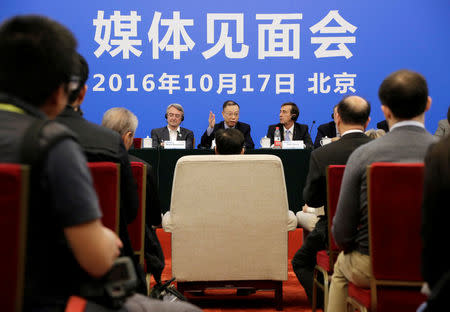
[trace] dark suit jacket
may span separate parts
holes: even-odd
[[[114,131],[90,122],[83,118],[81,114],[75,111],[68,105],[65,110],[55,119],[66,126],[77,134],[79,142],[89,162],[109,161],[119,163],[120,165],[121,192],[120,197],[121,203],[120,212],[127,224],[131,223],[136,217],[138,206],[138,200],[137,189],[131,169],[127,152],[119,134]]]
[[[320,145],[320,141],[323,137],[328,136],[326,137],[331,138],[336,137],[336,125],[334,121],[331,121],[331,122],[323,124],[318,127],[317,135],[315,140],[314,143],[314,148],[318,148],[322,145]]]
[[[306,146],[306,148],[312,148],[313,146],[312,140],[308,131],[308,126],[306,125],[295,122],[294,127],[293,140],[303,140],[303,141]],[[284,130],[283,126],[280,122],[279,124],[271,125],[270,125],[267,132],[267,137],[269,137],[271,141],[271,144],[275,143],[274,142],[274,134],[276,127],[279,127],[282,141],[284,140]]]
[[[129,154],[129,158],[130,162],[139,162],[145,164],[147,168],[146,185],[146,224],[149,226],[157,226],[161,225],[161,212],[158,188],[156,179],[156,175],[152,166],[147,162],[133,155]]]
[[[365,133],[350,133],[341,137],[341,139],[321,147],[315,150],[311,153],[309,170],[304,190],[303,191],[303,198],[308,206],[315,207],[326,206],[327,199],[326,192],[326,168],[330,165],[345,165],[351,153],[358,147],[363,144],[368,143],[371,139],[364,134]]]
[[[431,289],[435,288],[439,288],[438,283],[447,272],[450,272],[450,263],[447,258],[439,255],[446,244],[448,233],[448,221],[450,217],[450,211],[448,208],[448,195],[450,191],[450,136],[446,136],[437,143],[431,146],[425,158],[425,165],[424,186],[422,210],[422,238],[423,242],[422,259],[422,274],[425,280],[429,285]]]
[[[389,128],[386,120],[384,120],[377,123],[377,128],[380,129],[384,130],[386,133],[389,132]]]
[[[254,145],[255,146],[250,134],[251,129],[249,124],[237,121],[235,128],[241,132],[244,136],[245,142],[244,140],[244,145],[246,149],[254,149]],[[224,124],[224,120],[219,123],[215,125],[213,130],[210,136],[207,135],[207,131],[205,131],[201,138],[201,142],[198,147],[199,148],[211,148],[212,141],[215,137],[215,132],[219,129],[223,129],[225,128]]]
[[[145,239],[144,244],[147,273],[151,273],[154,277],[156,281],[160,281],[162,272],[165,265],[165,258],[159,241],[155,231],[152,227],[161,225],[161,212],[158,188],[156,179],[156,175],[151,165],[147,162],[133,155],[129,154],[129,158],[131,162],[141,162],[147,166],[146,187],[146,209],[145,232]]]
[[[138,276],[139,282],[137,290],[141,293],[146,293],[147,289],[145,280],[145,276],[137,261],[135,261],[134,253],[128,233],[127,224],[131,223],[136,217],[139,203],[135,181],[132,172],[127,152],[119,134],[112,130],[90,122],[84,119],[80,112],[74,111],[72,107],[67,106],[63,112],[55,119],[66,126],[78,135],[78,140],[89,162],[97,162],[106,161],[120,163],[120,211],[119,236],[123,243],[122,255],[131,257]]]
[[[169,131],[167,127],[166,125],[166,127],[156,128],[151,130],[152,146],[155,147],[159,147],[163,141],[169,141],[170,139]],[[186,141],[186,149],[190,149],[194,148],[194,135],[192,131],[188,129],[181,127],[180,128],[180,132],[178,136],[177,135],[177,140],[184,141],[182,140]]]

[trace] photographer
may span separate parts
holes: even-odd
[[[100,278],[110,271],[122,245],[116,234],[103,226],[100,220],[101,214],[86,161],[73,133],[63,126],[46,118],[54,119],[68,103],[68,94],[78,87],[79,79],[74,74],[74,61],[76,54],[76,40],[68,29],[53,20],[38,16],[18,16],[5,21],[0,28],[0,162],[26,163],[31,165],[30,193],[25,268],[24,311],[64,311],[68,298],[73,295],[82,296],[83,285],[101,282]],[[169,303],[151,300],[143,296],[134,295],[127,298],[122,308],[126,311],[200,311],[193,306],[185,303]],[[32,153],[22,153],[28,146],[23,146],[22,141],[35,145]],[[114,275],[108,275],[110,281],[114,281]],[[31,159],[34,155],[38,155],[37,160]]]

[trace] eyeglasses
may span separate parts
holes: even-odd
[[[239,112],[234,112],[236,113],[230,112],[226,112],[228,113],[224,113],[225,116],[230,117],[234,116],[235,117],[239,117]]]
[[[182,114],[180,114],[168,113],[168,115],[167,113],[168,117],[172,117],[181,118],[182,116]]]

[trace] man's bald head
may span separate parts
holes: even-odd
[[[341,100],[338,105],[337,110],[339,116],[343,123],[349,125],[358,125],[365,126],[365,125],[369,119],[371,108],[369,102],[363,98],[358,96],[348,96]]]

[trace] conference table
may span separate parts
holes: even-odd
[[[158,185],[162,212],[164,213],[170,209],[173,176],[177,161],[182,157],[188,155],[203,155],[214,154],[213,150],[205,149],[178,149],[143,148],[139,149],[132,149],[128,152],[146,161],[151,164],[155,171]],[[311,150],[307,149],[304,150],[300,149],[256,149],[252,150],[247,150],[244,154],[268,154],[278,156],[281,160],[283,164],[289,205],[289,209],[295,212],[300,211],[304,203],[302,194],[304,188],[309,167],[309,162]]]

